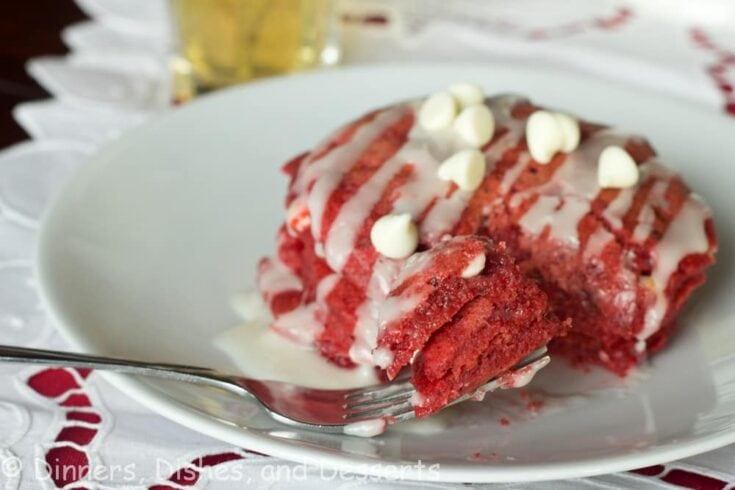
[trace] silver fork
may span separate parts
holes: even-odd
[[[406,421],[415,417],[412,400],[416,392],[407,375],[400,376],[391,383],[354,389],[338,390],[315,389],[277,381],[258,380],[224,373],[208,368],[175,364],[145,362],[57,351],[6,346],[0,346],[0,361],[104,370],[127,374],[149,376],[217,387],[232,393],[257,400],[271,417],[280,422],[301,428],[326,432],[344,432],[350,424],[381,419],[390,422]],[[508,372],[513,373],[532,365],[539,367],[549,362],[545,346],[524,358]],[[489,392],[499,387],[502,378],[496,377],[474,392]],[[467,400],[473,394],[469,394],[452,401],[451,405]]]

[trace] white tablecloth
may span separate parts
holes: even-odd
[[[469,0],[380,1],[350,0],[345,3],[345,63],[427,60],[514,60],[584,72],[680,97],[727,116],[735,116],[735,3],[729,0],[631,0],[627,1]],[[72,52],[68,56],[33,59],[27,67],[32,76],[52,93],[53,98],[17,106],[13,114],[32,139],[0,152],[0,343],[64,349],[64,344],[41,309],[32,278],[32,256],[39,218],[53,193],[78,164],[108,140],[164,109],[169,103],[167,61],[171,43],[164,0],[76,0],[92,19],[69,27],[61,34]],[[242,488],[245,480],[254,488],[278,488],[292,483],[301,488],[429,487],[409,482],[378,482],[373,479],[322,479],[316,470],[230,446],[177,425],[157,415],[116,391],[97,375],[79,371],[0,365],[0,483],[4,489],[67,486],[71,488]],[[711,488],[733,487],[735,480],[735,447],[730,447],[645,471],[649,476],[631,473],[530,485],[523,488],[664,487],[671,481]]]

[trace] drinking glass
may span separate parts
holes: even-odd
[[[186,91],[187,87],[195,92],[212,90],[252,79],[338,63],[340,58],[339,29],[333,0],[171,0],[171,9],[177,34],[179,56],[172,65],[177,79],[175,91]]]

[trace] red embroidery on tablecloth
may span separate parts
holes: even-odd
[[[64,368],[46,368],[32,375],[27,379],[27,385],[34,391],[45,398],[52,400],[60,409],[65,411],[65,423],[54,440],[55,445],[47,451],[44,457],[50,477],[58,489],[83,479],[88,474],[90,467],[90,456],[85,450],[99,433],[99,427],[102,422],[101,414],[92,409],[93,405],[88,395],[84,393],[84,388],[78,380],[85,380],[91,371],[87,369],[76,370],[78,377],[74,376],[72,370]],[[187,465],[174,472],[167,480],[173,485],[153,485],[149,489],[162,490],[176,490],[181,487],[193,486],[200,480],[204,469],[243,458],[246,453],[261,456],[265,454],[245,450],[199,456]],[[86,488],[81,486],[73,488],[81,490]]]
[[[665,471],[665,466],[661,465],[657,465],[648,467],[630,471],[633,473],[645,476],[654,476],[659,475]]]
[[[85,477],[89,470],[89,459],[87,453],[70,446],[57,446],[52,448],[46,453],[45,458],[49,475],[57,487],[62,487],[73,483]]]
[[[74,389],[80,388],[73,375],[67,369],[61,368],[49,368],[35,374],[28,379],[27,384],[35,391],[45,397],[52,398],[58,397]]]
[[[690,30],[690,38],[696,46],[713,55],[714,61],[706,66],[706,70],[708,75],[713,81],[720,92],[724,99],[723,107],[725,112],[730,115],[735,116],[735,91],[733,87],[735,86],[735,51],[729,50],[717,44],[708,33],[701,28],[694,28]]]
[[[98,414],[90,412],[85,412],[71,411],[66,413],[66,420],[73,420],[85,422],[92,423],[96,424],[101,422],[101,418]]]
[[[55,442],[72,442],[78,445],[83,446],[89,445],[98,431],[95,429],[84,427],[65,427],[60,431],[55,440]]]
[[[623,25],[628,23],[633,17],[633,12],[630,8],[624,7],[620,7],[614,11],[611,15],[603,17],[594,17],[590,19],[559,24],[559,25],[535,29],[528,32],[527,37],[534,40],[542,40],[555,38],[559,38],[582,33],[593,29],[610,30],[618,28]]]
[[[242,459],[245,457],[244,453],[262,456],[267,455],[252,451],[244,450],[241,452],[227,452],[203,456],[194,459],[190,463],[175,471],[168,477],[168,481],[177,487],[164,484],[158,484],[149,486],[149,490],[177,490],[178,487],[190,487],[196,485],[205,469],[225,463]]]
[[[406,18],[403,23],[407,25],[409,29],[415,32],[434,22],[438,19],[447,22],[452,22],[461,26],[481,30],[486,30],[533,40],[544,40],[568,37],[594,30],[610,31],[627,24],[634,18],[634,11],[628,7],[617,7],[612,13],[593,15],[586,19],[576,20],[540,27],[533,28],[508,19],[500,18],[490,18],[479,16],[473,12],[460,10],[452,7],[441,9],[438,3],[438,10],[434,10],[429,14],[421,10],[403,13]],[[346,24],[366,26],[376,26],[381,27],[396,23],[396,19],[391,19],[392,12],[382,11],[377,7],[371,12],[346,12],[341,15],[342,22]]]
[[[87,396],[83,394],[75,394],[70,395],[61,402],[59,404],[60,406],[65,407],[91,407],[91,402]]]
[[[631,473],[651,477],[670,484],[686,488],[697,490],[721,490],[729,485],[729,483],[708,475],[690,470],[676,468],[674,463],[671,468],[661,465],[657,465],[630,471]]]
[[[48,450],[44,456],[51,479],[58,488],[69,485],[84,478],[88,472],[90,463],[89,456],[83,448],[90,444],[98,432],[97,426],[102,422],[98,413],[79,410],[83,407],[91,407],[91,402],[88,396],[80,392],[83,388],[69,368],[47,368],[30,376],[27,381],[27,385],[38,394],[55,402],[60,409],[67,410],[65,419],[67,422],[55,438],[56,445]],[[91,371],[87,369],[75,370],[81,380],[86,379]],[[86,425],[79,425],[80,421]]]
[[[698,490],[721,490],[727,486],[727,482],[699,473],[680,469],[673,469],[660,479],[665,482],[686,488]]]

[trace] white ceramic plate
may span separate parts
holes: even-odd
[[[696,294],[681,321],[683,327],[667,350],[624,382],[601,372],[571,372],[558,360],[541,373],[524,397],[517,390],[490,396],[484,403],[467,403],[443,416],[445,427],[434,431],[396,430],[371,440],[298,431],[273,422],[248,403],[240,405],[238,426],[223,423],[213,416],[202,392],[189,387],[111,375],[116,386],[156,411],[191,428],[243,447],[290,459],[354,471],[395,476],[395,465],[406,465],[403,477],[472,482],[558,479],[626,470],[681,458],[735,442],[735,366],[733,238],[735,123],[668,98],[567,74],[493,65],[390,65],[319,73],[258,83],[208,96],[126,134],[87,162],[70,181],[45,219],[38,257],[39,277],[45,301],[64,335],[79,350],[126,357],[234,368],[209,342],[213,335],[238,323],[228,304],[232,295],[251,286],[256,260],[272,250],[274,233],[281,220],[285,182],[278,170],[282,162],[318,142],[327,131],[371,108],[432,91],[458,79],[481,82],[489,92],[512,91],[531,95],[535,100],[645,133],[661,153],[713,205],[721,242],[719,258],[706,286]],[[537,415],[527,408],[529,398],[545,402]],[[432,471],[410,466],[418,460],[441,469]]]

